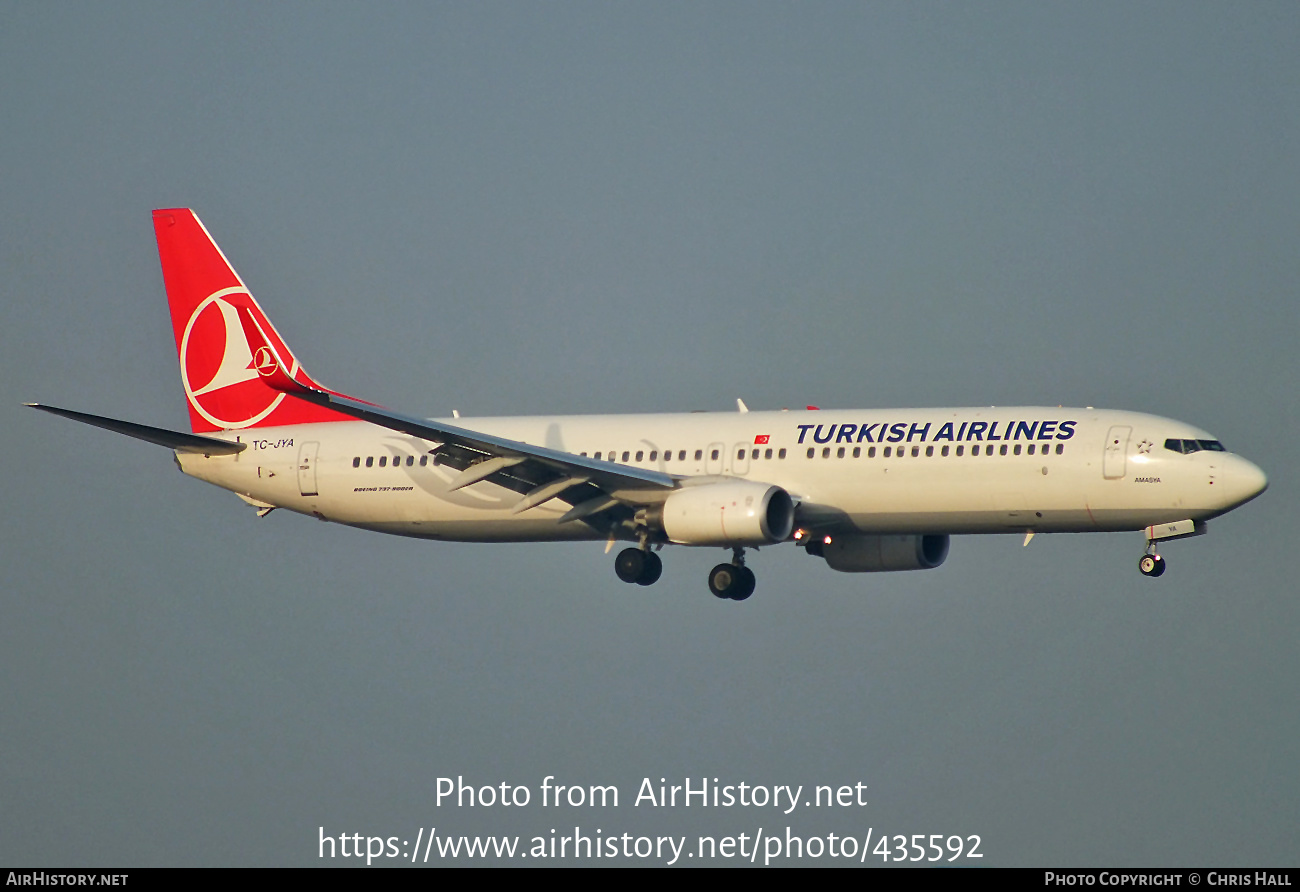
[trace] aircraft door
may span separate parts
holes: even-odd
[[[298,480],[301,496],[318,496],[317,473],[317,461],[319,442],[313,441],[303,443],[300,449],[298,465]]]
[[[708,444],[708,451],[706,455],[706,473],[710,475],[721,475],[723,472],[726,449],[725,443],[716,442]]]
[[[1132,427],[1117,425],[1111,427],[1108,433],[1104,451],[1103,474],[1106,479],[1115,479],[1122,478],[1125,474],[1127,446]]]

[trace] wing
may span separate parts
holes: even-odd
[[[260,374],[268,386],[294,397],[387,428],[439,444],[432,451],[438,462],[461,471],[450,487],[453,491],[486,479],[524,494],[513,510],[518,513],[557,498],[573,506],[559,521],[569,522],[616,509],[615,514],[627,514],[636,506],[663,501],[679,484],[680,478],[670,474],[585,457],[436,421],[407,416],[333,392],[303,384],[289,375],[282,361],[252,314],[240,307],[240,315]]]

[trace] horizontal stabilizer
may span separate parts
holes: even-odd
[[[236,454],[247,448],[247,443],[234,443],[214,438],[178,432],[51,406],[27,402],[30,407],[170,448],[183,452],[210,455],[227,455]]]

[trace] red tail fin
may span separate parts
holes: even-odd
[[[248,309],[294,379],[320,389],[304,370],[191,209],[165,209],[152,212],[184,386],[188,400],[192,429],[195,433],[301,423],[351,420],[344,415],[298,400],[270,387],[260,377],[238,313],[240,308]]]

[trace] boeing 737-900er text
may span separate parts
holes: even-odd
[[[651,585],[661,574],[660,548],[670,544],[731,549],[732,559],[709,572],[708,585],[717,597],[745,600],[755,588],[744,550],[791,541],[839,572],[929,569],[944,563],[953,534],[1016,533],[1028,540],[1040,532],[1145,531],[1141,573],[1159,577],[1166,567],[1156,543],[1205,533],[1206,521],[1249,501],[1266,489],[1265,473],[1206,432],[1178,421],[1136,412],[1048,407],[864,410],[749,411],[738,399],[739,412],[592,416],[424,419],[402,415],[328,389],[309,376],[191,209],[155,210],[154,224],[192,430],[188,434],[32,403],[37,408],[171,448],[182,472],[234,492],[264,515],[277,508],[374,531],[430,539],[488,542],[595,540],[632,542],[615,557],[615,572],[624,582]]]

